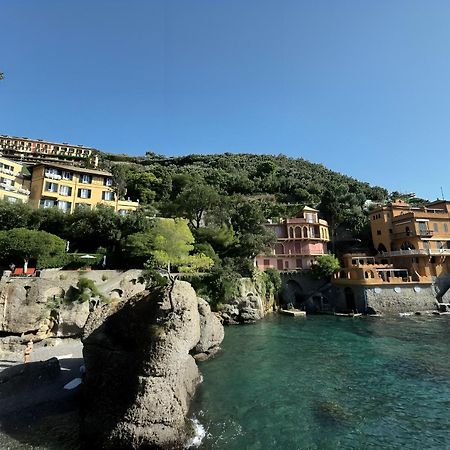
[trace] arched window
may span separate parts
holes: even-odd
[[[308,237],[308,232],[307,227],[303,227],[303,237],[306,238]]]
[[[301,228],[299,227],[295,227],[295,238],[301,238],[302,236]]]
[[[294,231],[292,227],[290,227],[289,230],[289,237],[292,238],[294,237]]]
[[[379,244],[377,249],[379,253],[387,252],[387,250],[385,246],[381,243]]]

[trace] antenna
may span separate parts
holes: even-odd
[[[442,186],[440,187],[441,191],[442,199],[443,201],[445,199]]]

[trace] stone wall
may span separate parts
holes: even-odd
[[[388,314],[411,313],[429,311],[436,311],[436,298],[432,285],[414,284],[416,285],[397,285],[366,287],[359,286],[345,287],[334,287],[333,303],[336,311],[346,312],[352,310],[363,313],[376,314]],[[352,308],[349,302],[349,297],[351,291],[354,297],[355,308]]]

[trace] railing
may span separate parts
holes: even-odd
[[[393,233],[393,237],[397,239],[397,238],[410,237],[417,237],[415,236],[424,237],[429,237],[433,236],[433,230],[427,230],[421,230],[417,231],[413,230],[414,231],[408,231]]]
[[[381,255],[385,257],[406,256],[426,255],[430,256],[443,255],[450,255],[450,249],[413,249],[409,250],[402,250],[386,252],[382,252]]]
[[[10,175],[15,176],[13,175],[17,175],[16,174],[13,170],[7,169],[3,167],[0,167],[0,172]]]
[[[5,183],[0,183],[0,187],[5,190],[10,191],[16,191],[17,189],[16,187],[9,185]]]
[[[51,172],[45,172],[45,177],[48,178],[54,179],[56,180],[60,180],[62,179],[61,175],[56,174]]]

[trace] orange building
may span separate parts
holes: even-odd
[[[382,258],[382,262],[390,262],[396,267],[404,267],[409,269],[410,273],[425,277],[437,276],[450,272],[450,202],[442,200],[435,201],[419,207],[412,206],[403,200],[398,200],[389,204],[374,209],[370,214],[370,221],[373,243],[378,252],[378,256]]]
[[[282,219],[279,223],[269,223],[264,225],[277,236],[277,241],[267,254],[261,254],[256,257],[255,262],[257,267],[263,271],[269,268],[273,268],[283,271],[309,269],[313,263],[316,256],[323,255],[326,251],[326,244],[329,240],[329,234],[328,223],[324,220],[318,218],[318,210],[306,207],[295,217]]]

